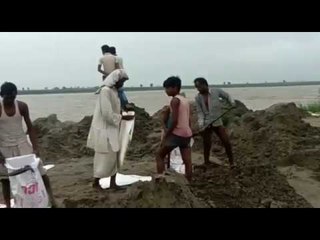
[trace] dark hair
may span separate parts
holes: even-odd
[[[170,77],[164,81],[163,86],[165,88],[173,87],[177,87],[179,91],[181,88],[181,79],[178,77],[173,76],[171,77]]]
[[[207,80],[205,78],[199,77],[200,78],[196,78],[194,81],[195,85],[198,81],[199,84],[209,86]]]
[[[14,92],[17,93],[17,89],[16,85],[10,82],[4,82],[6,83],[2,84],[1,89],[1,96],[8,95],[12,95]]]
[[[110,47],[107,45],[103,45],[101,48],[102,52],[105,53],[109,52],[110,51]]]
[[[114,55],[116,54],[116,48],[112,46],[112,47],[109,48],[110,53]]]

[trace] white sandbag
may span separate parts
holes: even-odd
[[[170,154],[170,169],[174,170],[176,172],[181,174],[185,174],[185,166],[182,159],[180,150],[179,148],[175,148]]]
[[[45,164],[44,169],[47,171],[55,167],[55,165],[53,164],[48,164],[50,165],[46,165]]]
[[[135,119],[131,120],[121,120],[120,127],[120,145],[119,158],[120,166],[122,166],[125,159],[126,153],[133,136],[134,127]],[[129,115],[130,116],[135,116],[135,112],[131,111],[127,112],[123,112],[123,116]]]
[[[47,171],[55,167],[55,165],[53,164],[48,164],[50,165],[46,165],[45,164],[44,169],[46,169]],[[6,205],[2,203],[0,203],[0,208],[6,208]],[[14,205],[14,199],[11,199],[11,206],[13,209]]]
[[[14,208],[45,208],[49,207],[49,200],[47,192],[41,175],[38,169],[38,167],[40,160],[33,154],[28,155],[11,158],[7,158],[5,166],[6,166],[8,170],[9,176],[10,186],[14,201]],[[29,170],[14,176],[10,176],[14,171],[22,169],[26,166],[30,166],[32,170]]]
[[[181,153],[179,148],[175,148],[170,154],[170,169],[174,170],[176,172],[181,174],[185,174],[185,166],[182,159]],[[192,147],[194,143],[193,137],[190,142],[190,146]]]
[[[116,184],[119,186],[123,186],[132,184],[140,181],[144,182],[145,181],[151,181],[153,177],[149,176],[130,175],[126,175],[120,174],[118,173],[116,176]],[[99,180],[100,186],[104,189],[106,189],[110,187],[110,177],[108,178],[104,178]]]
[[[309,111],[308,113],[312,116],[315,117],[320,117],[320,113],[314,113]]]

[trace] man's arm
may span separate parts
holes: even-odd
[[[170,110],[169,106],[165,106],[162,110],[161,115],[161,124],[164,130],[165,129],[167,128],[167,123],[169,118]]]
[[[179,114],[179,110],[180,100],[178,98],[174,97],[171,101],[170,106],[171,104],[172,114],[172,125],[168,129],[165,135],[165,137],[169,136],[173,131],[176,127],[178,122]]]
[[[31,143],[32,143],[34,153],[38,156],[39,155],[37,138],[35,129],[34,128],[31,120],[30,117],[28,106],[26,103],[20,102],[19,103],[19,107],[21,114],[23,117],[25,121],[27,128],[27,134],[29,135]]]
[[[98,72],[100,72],[102,74],[107,77],[108,76],[108,72],[107,74],[103,69],[102,71],[102,64],[99,64],[98,67]]]
[[[235,103],[234,99],[230,96],[231,95],[221,89],[217,89],[218,91],[219,97],[221,97],[221,98],[226,100],[226,101],[233,106],[235,105]]]
[[[200,100],[198,96],[196,96],[195,101],[196,108],[197,112],[198,123],[200,130],[204,125],[204,114],[202,110],[202,108],[200,102],[199,102]]]

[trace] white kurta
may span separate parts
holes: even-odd
[[[119,100],[117,89],[104,86],[101,90],[97,100],[92,122],[87,141],[87,146],[95,151],[94,162],[94,178],[104,178],[112,176],[117,173],[119,164],[118,159],[118,155],[120,142],[119,137],[121,117],[121,111],[120,98]]]

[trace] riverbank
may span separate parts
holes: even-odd
[[[225,116],[223,120],[228,128],[238,166],[236,170],[230,172],[224,151],[218,139],[214,137],[214,147],[212,151],[212,159],[220,163],[220,167],[202,167],[202,140],[196,136],[193,148],[193,162],[196,166],[194,174],[194,180],[193,184],[187,184],[183,177],[175,174],[168,176],[168,182],[156,185],[152,182],[136,183],[119,193],[109,190],[98,192],[92,189],[91,185],[92,177],[92,158],[93,152],[85,147],[86,140],[92,117],[88,116],[78,123],[70,122],[60,122],[55,115],[33,121],[38,133],[42,157],[46,164],[54,163],[56,167],[49,171],[55,196],[60,207],[177,207],[276,208],[286,208],[317,207],[320,201],[314,194],[309,195],[318,186],[304,180],[303,192],[300,188],[304,177],[312,177],[314,181],[319,181],[320,163],[319,155],[320,151],[320,128],[313,126],[304,119],[313,119],[294,104],[280,104],[261,111],[251,111],[243,104],[237,101],[237,109]],[[136,125],[133,140],[124,165],[121,174],[135,174],[149,176],[155,173],[154,155],[159,143],[161,128],[159,118],[159,112],[151,116],[142,109],[136,107]],[[301,180],[297,182],[292,181],[292,176],[299,171]],[[192,114],[194,131],[197,127],[196,115]],[[290,168],[293,175],[282,169]],[[300,174],[304,170],[309,174]]]
[[[277,87],[300,86],[313,86],[320,85],[320,81],[306,81],[304,82],[281,82],[259,83],[245,83],[233,84],[229,83],[217,85],[211,85],[211,87],[226,88],[237,88],[260,87]],[[19,95],[29,95],[50,94],[54,94],[89,93],[93,93],[97,91],[98,87],[94,87],[82,88],[79,87],[75,88],[68,88],[65,87],[61,88],[48,89],[44,89],[32,90],[34,89],[26,90],[19,90]],[[163,90],[163,86],[144,87],[142,86],[140,87],[126,87],[125,90],[128,91],[156,91]],[[194,85],[190,86],[183,86],[183,90],[194,89]]]

